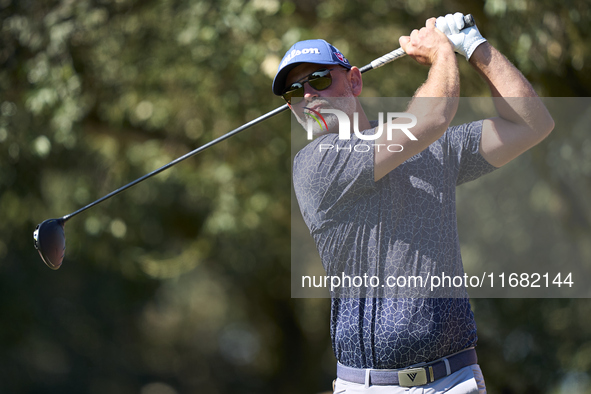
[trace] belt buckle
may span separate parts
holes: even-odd
[[[424,385],[428,383],[427,378],[427,374],[426,369],[421,367],[422,368],[411,368],[399,371],[398,370],[398,375],[399,385],[403,387],[412,387],[417,386]]]

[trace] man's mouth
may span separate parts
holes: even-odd
[[[320,110],[322,106],[320,105],[311,105],[313,106],[304,107],[305,112],[304,113],[312,118],[318,123],[321,128],[324,126],[324,130],[328,131],[328,126],[326,121],[319,111]]]
[[[319,112],[321,108],[321,106],[307,106],[305,107],[304,108],[304,114],[308,115],[315,114],[319,114]]]
[[[311,113],[318,114],[321,109],[328,107],[327,103],[321,102],[313,102],[304,107],[304,113],[309,114]]]

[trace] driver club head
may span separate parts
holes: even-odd
[[[65,254],[65,237],[64,228],[65,220],[61,219],[47,219],[37,226],[33,235],[35,248],[36,248],[45,264],[51,269],[56,270],[60,268]]]

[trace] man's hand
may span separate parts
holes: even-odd
[[[464,27],[464,15],[460,13],[456,13],[438,17],[436,21],[436,27],[446,35],[453,45],[454,51],[464,56],[468,61],[478,46],[487,41],[482,36],[478,29],[475,25],[462,30]]]
[[[418,30],[416,29],[411,32],[410,36],[402,36],[399,40],[400,45],[407,54],[421,64],[428,65],[435,63],[439,56],[443,55],[447,56],[449,53],[453,53],[453,49],[447,37],[442,32],[436,28],[436,18],[431,18],[426,21],[426,26]]]

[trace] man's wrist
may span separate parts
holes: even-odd
[[[471,56],[469,61],[473,66],[484,65],[489,64],[491,59],[491,46],[489,42],[485,41],[476,47]]]
[[[437,53],[432,63],[432,65],[438,64],[441,63],[457,63],[456,59],[456,55],[452,46],[450,45],[442,45],[437,52]]]

